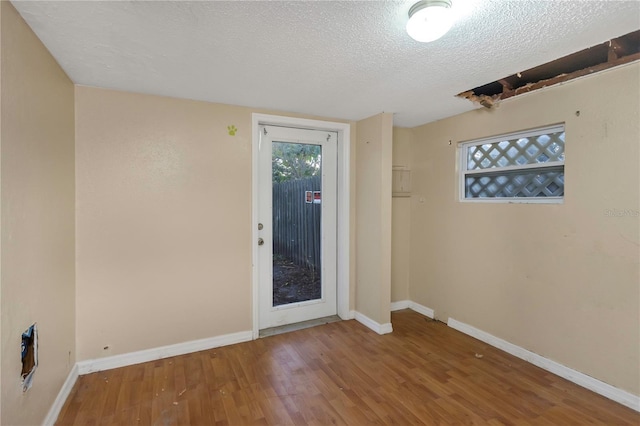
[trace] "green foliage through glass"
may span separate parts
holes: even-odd
[[[321,171],[321,145],[315,145],[277,142],[272,143],[272,174],[274,183],[278,183],[293,180],[303,179],[319,175]]]

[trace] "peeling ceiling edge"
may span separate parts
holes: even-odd
[[[490,109],[495,107],[502,101],[556,85],[565,83],[591,75],[636,62],[640,60],[640,30],[638,30],[605,42],[515,74],[499,79],[495,81],[455,95],[457,97],[469,100],[475,104]]]
[[[520,99],[528,95],[543,92],[551,89],[569,84],[580,81],[591,76],[603,74],[611,71],[615,71],[633,65],[640,64],[640,58],[636,59],[636,60],[605,69],[600,71],[587,74],[564,81],[556,83],[552,85],[548,85],[535,90],[531,90],[523,93],[521,93],[516,96],[512,96],[495,102],[494,107],[498,107],[504,103],[508,103],[513,100]]]

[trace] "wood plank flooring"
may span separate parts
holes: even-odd
[[[640,414],[452,329],[409,310],[392,313],[394,333],[380,336],[354,321],[342,321],[220,348],[92,374],[80,377],[59,416],[57,425],[278,425],[282,424],[315,425],[423,424],[430,425],[466,424],[499,425],[580,425],[593,424],[640,425]]]

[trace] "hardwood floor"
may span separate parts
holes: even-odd
[[[476,424],[491,425],[640,424],[640,414],[452,329],[409,310],[392,313],[394,333],[380,336],[354,321],[338,322],[225,347],[87,375],[79,378],[58,419],[57,425],[155,425],[336,424],[357,425],[380,424]]]

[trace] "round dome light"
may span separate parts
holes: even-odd
[[[415,40],[421,42],[428,42],[436,40],[444,35],[451,27],[453,23],[453,17],[451,11],[451,0],[422,0],[412,6],[409,12],[409,20],[406,26],[407,33]]]

